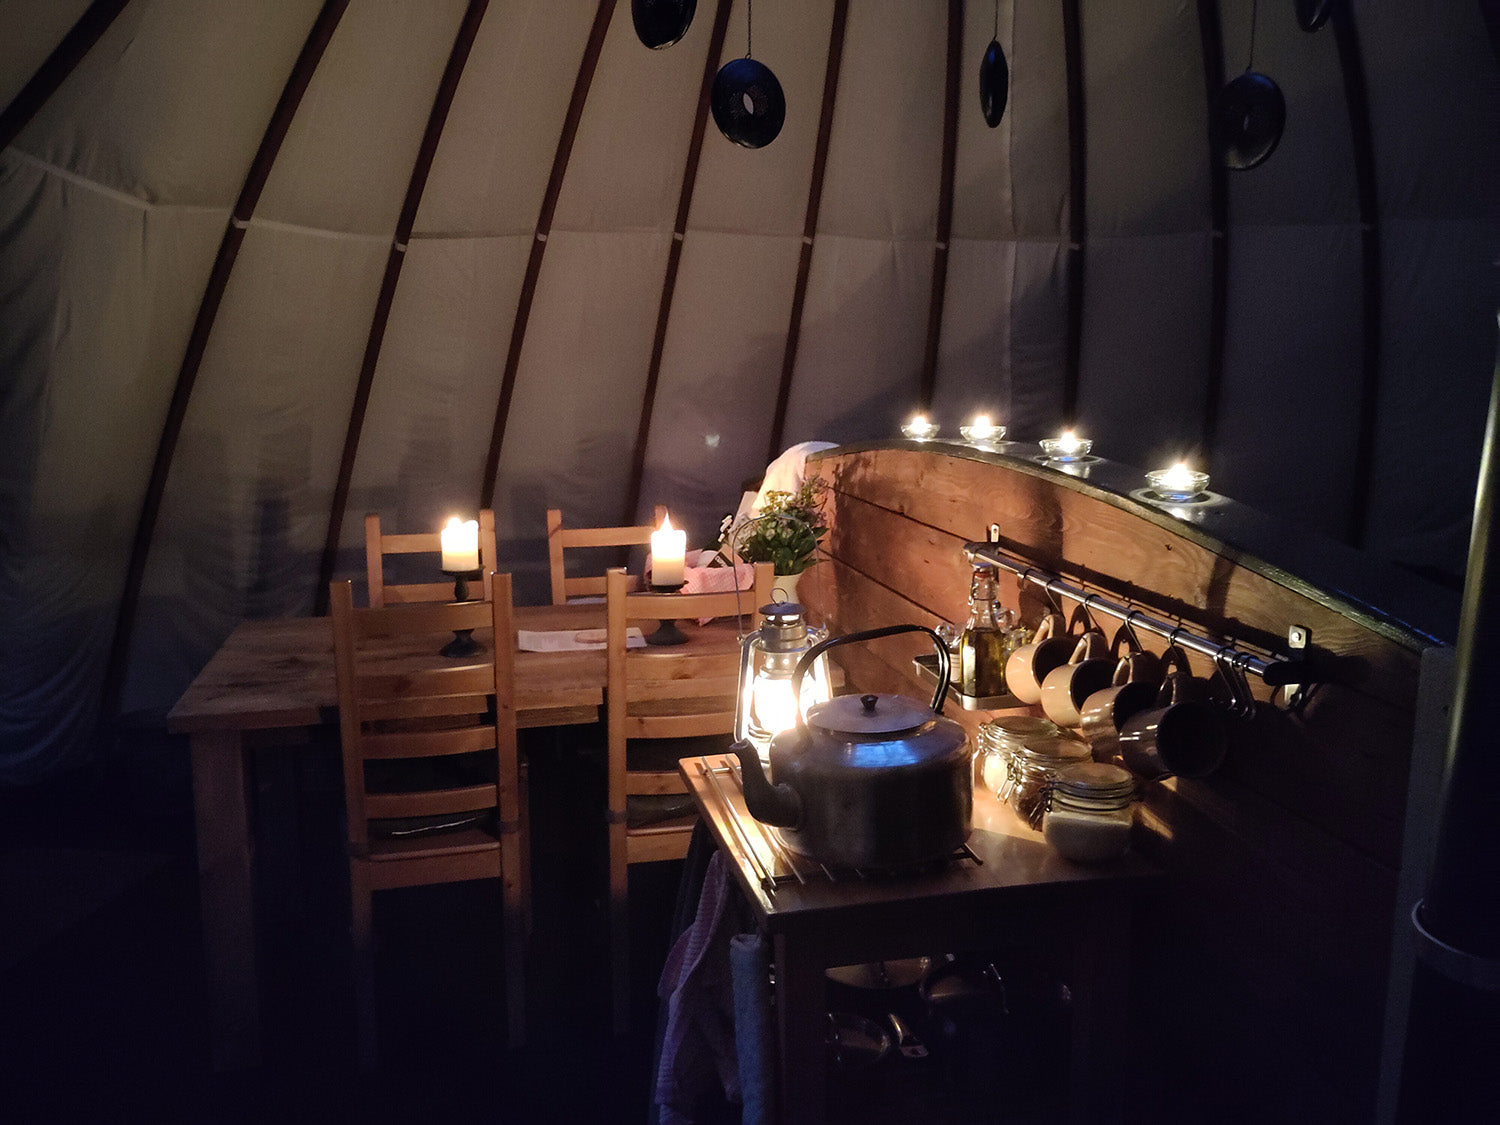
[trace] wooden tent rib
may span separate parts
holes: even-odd
[[[848,14],[848,0],[835,0],[816,143],[798,267],[767,456],[768,463],[781,452],[797,349],[820,207]]]
[[[103,686],[100,712],[106,722],[111,720],[117,705],[147,559],[173,457],[206,346],[243,238],[281,145],[313,75],[350,0],[325,0],[292,70],[268,124],[226,228],[189,339],[162,430],[137,525]]]
[[[531,308],[559,195],[581,119],[617,0],[600,0],[589,37],[578,71],[536,224],[535,233],[515,314],[490,443],[485,462],[481,485],[480,509],[492,507],[502,447]]]
[[[710,96],[725,38],[732,0],[719,0],[706,57],[668,257],[632,459],[625,507],[619,521],[622,525],[633,523],[640,500],[653,411],[670,314],[709,111]]]
[[[1225,83],[1222,32],[1217,0],[1198,0],[1197,6],[1206,97],[1206,129],[1209,163],[1211,236],[1210,255],[1210,309],[1208,365],[1200,436],[1202,457],[1205,465],[1212,456],[1217,443],[1224,377],[1229,253],[1228,246],[1228,176],[1214,137],[1212,106]]]
[[[0,150],[8,147],[87,54],[126,6],[129,0],[94,0],[74,24],[31,78],[0,113]]]
[[[1067,425],[1075,424],[1078,405],[1085,274],[1085,244],[1087,235],[1086,184],[1086,135],[1083,57],[1080,0],[1064,0],[1062,5],[1066,75],[1069,156],[1069,218],[1067,266],[1066,349],[1063,394],[1063,411]]]
[[[942,163],[941,169],[928,321],[918,405],[924,412],[931,409],[935,392],[942,319],[944,309],[952,222],[963,41],[963,0],[949,0]]]
[[[1330,21],[1339,54],[1348,112],[1362,236],[1363,353],[1358,425],[1354,467],[1355,496],[1350,508],[1349,542],[1358,547],[1365,545],[1372,501],[1376,430],[1378,419],[1381,356],[1382,274],[1376,170],[1366,77],[1355,18],[1349,5],[1335,5]]]
[[[470,0],[442,75],[412,170],[374,310],[353,401],[330,511],[314,599],[318,615],[327,613],[329,584],[333,578],[341,529],[344,522],[355,460],[396,287],[399,281],[411,233],[432,164],[459,83],[488,4],[488,0]]]

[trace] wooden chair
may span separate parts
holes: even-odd
[[[384,577],[384,556],[423,553],[441,556],[440,531],[400,534],[383,534],[379,514],[371,512],[365,518],[368,594],[368,603],[373,609],[395,604],[452,601],[456,582],[451,577],[441,581],[395,585],[386,583]],[[480,558],[485,602],[491,599],[490,576],[497,564],[495,524],[493,509],[484,509],[478,513]],[[439,573],[438,559],[434,559],[433,573]]]
[[[661,524],[667,513],[665,506],[657,505],[655,509],[655,525],[617,527],[564,528],[560,509],[549,509],[547,513],[549,561],[553,604],[563,604],[574,597],[604,595],[606,587],[604,574],[574,577],[566,577],[564,554],[565,549],[576,549],[649,545],[651,535]]]
[[[625,1032],[629,1017],[628,864],[683,858],[697,817],[676,767],[677,758],[726,749],[733,731],[739,654],[727,655],[722,665],[683,679],[652,676],[650,653],[627,654],[626,636],[629,622],[744,615],[743,630],[759,627],[759,607],[772,600],[773,567],[767,562],[756,566],[754,590],[690,595],[630,592],[626,571],[612,568],[606,575],[607,625],[607,725],[608,747],[607,814],[612,995],[615,1030]],[[662,809],[663,799],[678,806]]]
[[[391,888],[488,878],[501,880],[508,1035],[513,1045],[524,1041],[524,953],[527,907],[523,870],[516,723],[512,691],[515,646],[510,575],[492,575],[493,600],[356,609],[349,581],[335,582],[330,586],[346,797],[360,1059],[368,1065],[375,1059],[374,963],[372,937],[372,893]],[[494,640],[481,655],[465,660],[434,659],[437,650],[455,629],[492,629]]]

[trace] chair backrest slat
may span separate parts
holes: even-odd
[[[561,510],[549,509],[547,513],[549,564],[552,598],[553,604],[563,604],[573,597],[603,595],[606,591],[605,575],[567,576],[565,562],[565,551],[571,549],[642,546],[650,543],[651,535],[661,524],[667,513],[665,506],[656,505],[654,525],[610,527],[564,528]]]
[[[377,608],[392,604],[452,600],[455,580],[399,584],[385,582],[384,559],[388,555],[431,554],[433,573],[440,573],[441,533],[437,531],[417,533],[391,533],[383,531],[379,513],[371,512],[365,518],[366,564],[370,607]],[[491,601],[490,574],[498,566],[494,514],[492,509],[482,509],[477,518],[483,600]]]

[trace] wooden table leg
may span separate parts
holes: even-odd
[[[1069,1121],[1085,1125],[1120,1121],[1126,1101],[1123,1066],[1127,1053],[1131,912],[1127,894],[1118,888],[1100,888],[1089,897],[1089,902],[1080,909],[1075,931],[1073,1021],[1071,1041]]]
[[[777,1080],[778,1094],[778,1120],[785,1125],[813,1125],[826,1119],[825,1033],[827,1020],[822,959],[808,941],[789,942],[785,934],[777,934],[774,939],[778,1036]]]
[[[190,744],[203,939],[208,988],[212,1066],[217,1071],[250,1068],[259,1062],[260,1040],[254,913],[254,881],[247,751],[239,731],[212,731],[192,734]]]

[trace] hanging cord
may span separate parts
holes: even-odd
[[[747,0],[746,4],[747,10],[747,47],[746,58],[753,57],[752,42],[753,4],[753,0]]]
[[[1257,18],[1258,0],[1252,0],[1252,19],[1249,42],[1249,58],[1246,69],[1247,73],[1253,70],[1253,64]]]
[[[998,41],[998,0],[995,0],[994,9],[994,28],[992,36],[992,39]]]

